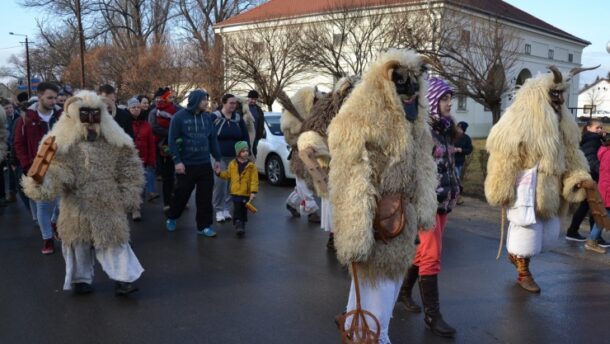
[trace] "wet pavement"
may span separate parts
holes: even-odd
[[[349,276],[325,247],[327,236],[316,224],[308,224],[306,218],[292,219],[282,205],[292,188],[267,186],[263,181],[260,195],[256,202],[259,212],[251,216],[245,239],[237,239],[231,224],[217,225],[218,237],[214,239],[199,237],[195,234],[193,204],[178,222],[178,231],[171,233],[165,231],[160,202],[147,203],[143,209],[143,221],[135,224],[132,230],[134,249],[146,271],[137,283],[141,290],[128,298],[116,298],[113,293],[113,284],[97,265],[93,295],[78,296],[62,291],[64,264],[60,251],[49,257],[40,254],[40,234],[21,203],[0,209],[0,343],[339,343],[339,337],[332,318],[345,307],[349,286]],[[413,315],[397,307],[389,330],[393,343],[608,343],[606,322],[610,317],[610,263],[607,256],[596,256],[573,245],[564,244],[557,250],[536,257],[530,266],[543,292],[539,295],[530,294],[516,286],[514,268],[507,262],[505,254],[496,262],[499,213],[476,200],[467,199],[466,204],[450,215],[444,241],[443,271],[440,276],[441,306],[444,318],[459,331],[455,339],[440,339],[424,329],[422,314]]]

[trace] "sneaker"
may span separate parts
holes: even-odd
[[[147,199],[149,203],[150,202],[151,202],[160,197],[160,195],[158,193],[152,192],[150,193],[149,194]]]
[[[138,222],[142,220],[142,219],[140,211],[134,211],[132,214],[132,220],[136,222]]]
[[[207,227],[202,230],[199,230],[197,231],[198,235],[202,235],[208,237],[216,237],[217,234],[216,233],[212,228],[208,227]]]
[[[127,282],[118,282],[118,280],[115,284],[115,295],[118,296],[125,296],[138,291],[139,289],[131,283]]]
[[[565,237],[566,240],[579,242],[583,242],[587,239],[586,238],[582,236],[577,232],[573,233],[567,233]]]
[[[226,219],[223,211],[219,211],[217,212],[216,213],[216,221],[219,223],[224,222]]]
[[[176,229],[176,220],[174,219],[167,219],[166,222],[166,229],[171,232],[175,231]]]
[[[245,235],[245,224],[239,220],[236,220],[235,226],[236,230],[236,235],[241,238],[242,237]]]
[[[54,244],[53,239],[47,239],[43,240],[43,246],[41,250],[41,253],[47,255],[53,254],[54,252]]]
[[[82,283],[75,283],[72,285],[73,289],[73,292],[76,294],[88,294],[93,292],[93,288],[91,284],[80,282]]]
[[[593,240],[586,240],[585,245],[584,243],[585,250],[586,250],[601,254],[605,254],[606,253],[606,249],[598,244],[597,241]]]
[[[601,238],[597,239],[597,244],[602,247],[605,248],[606,248],[610,247],[610,243],[606,242],[603,238],[599,237]]]
[[[223,213],[225,220],[225,221],[229,221],[232,220],[232,216],[230,212],[228,210],[224,210]]]
[[[296,217],[297,218],[301,216],[300,212],[295,208],[288,204],[286,204],[286,206],[287,210],[291,213],[292,217]]]

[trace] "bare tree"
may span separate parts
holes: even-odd
[[[604,92],[600,89],[599,85],[592,85],[585,93],[586,104],[584,106],[585,109],[589,109],[589,115],[592,115],[593,111],[596,111],[597,107],[601,105],[605,100],[605,96]]]
[[[300,75],[307,70],[307,66],[298,55],[300,48],[296,43],[301,34],[301,27],[295,24],[274,22],[259,25],[251,30],[230,34],[225,37],[227,70],[226,75],[227,79],[235,81],[255,89],[259,92],[261,99],[270,111],[275,100],[283,89],[297,81]]]
[[[377,9],[369,9],[362,7],[361,2],[355,1],[351,4],[345,3],[341,7],[329,2],[327,14],[321,16],[320,20],[303,26],[301,39],[298,40],[299,44],[298,57],[315,71],[332,76],[336,80],[347,75],[360,75],[368,65],[376,56],[379,51],[393,46],[395,42],[395,18],[385,11]]]

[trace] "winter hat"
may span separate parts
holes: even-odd
[[[469,124],[467,122],[461,121],[458,124],[457,122],[457,126],[461,128],[462,130],[462,131],[466,132],[466,131],[469,126]]]
[[[248,92],[247,98],[251,98],[258,99],[259,97],[259,95],[257,91],[256,90],[252,90]]]
[[[153,98],[162,97],[165,92],[169,91],[169,88],[165,87],[166,88],[158,88],[156,92],[154,94]]]
[[[248,150],[249,148],[247,142],[243,141],[237,141],[235,145],[235,151],[237,155],[242,151],[244,150]]]
[[[443,132],[448,129],[453,125],[453,121],[450,118],[442,117],[439,112],[439,104],[441,99],[445,94],[450,93],[452,96],[454,92],[452,89],[446,82],[441,79],[432,77],[429,81],[429,84],[427,96],[430,106],[430,113],[429,113],[431,125],[432,125],[433,129]]]
[[[127,101],[127,107],[129,108],[134,106],[138,106],[140,105],[140,101],[135,97],[131,98]]]

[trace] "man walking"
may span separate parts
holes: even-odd
[[[254,118],[255,136],[252,146],[252,152],[256,158],[257,154],[257,146],[259,141],[263,136],[265,132],[264,125],[265,118],[264,113],[261,108],[257,103],[259,96],[258,92],[255,90],[251,90],[248,94],[248,105],[250,112]]]
[[[187,203],[194,188],[196,187],[196,212],[197,233],[209,237],[217,236],[212,228],[213,218],[212,195],[214,183],[214,171],[220,168],[221,153],[210,114],[207,112],[209,95],[204,90],[195,90],[189,94],[187,108],[177,112],[171,120],[169,131],[169,149],[175,165],[177,184],[167,214],[166,227],[168,231],[174,231],[176,227],[176,221],[181,215]],[[216,161],[212,169],[210,154]]]

